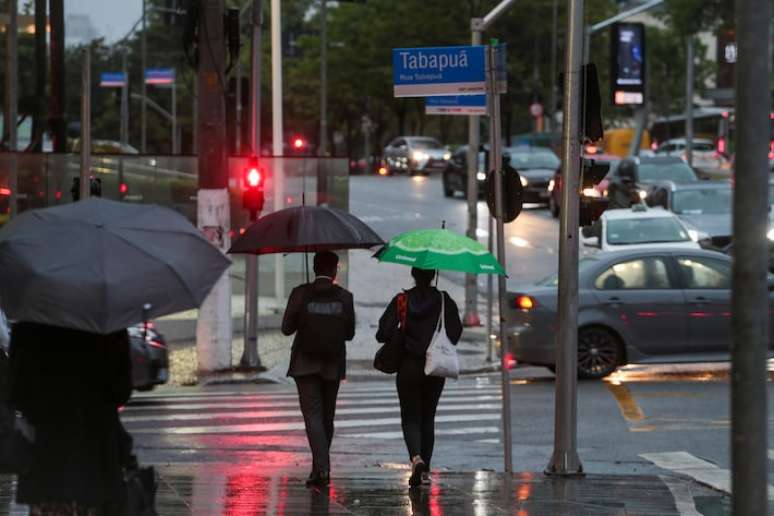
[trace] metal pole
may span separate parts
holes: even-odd
[[[129,80],[127,58],[127,53],[125,49],[122,56],[122,66],[124,77],[124,84],[121,91],[121,103],[120,110],[121,108],[120,121],[120,140],[122,144],[128,144],[128,100]]]
[[[577,450],[577,337],[579,226],[580,128],[580,96],[581,66],[583,47],[583,0],[569,0],[567,15],[567,48],[565,62],[564,91],[564,116],[562,140],[562,189],[559,251],[558,336],[556,356],[555,438],[553,455],[546,469],[546,474],[561,475],[571,475],[583,473]]]
[[[177,132],[176,95],[176,77],[175,77],[171,86],[171,100],[172,104],[171,109],[172,121],[171,119],[172,137],[172,154],[176,156],[179,152],[177,141]]]
[[[686,111],[685,126],[685,145],[685,159],[689,166],[693,166],[693,138],[694,134],[693,119],[694,74],[694,46],[693,35],[689,35],[686,39],[686,92],[685,107]]]
[[[147,137],[146,114],[146,86],[145,75],[147,55],[146,26],[146,0],[142,0],[142,22],[141,45],[141,93],[142,97],[141,104],[141,151],[144,155],[147,151]]]
[[[501,143],[500,98],[498,90],[495,50],[491,45],[487,50],[489,67],[490,115],[491,152],[493,167],[495,174],[495,204],[497,239],[497,259],[505,267],[506,261],[504,242],[504,227],[503,216],[504,210],[502,164]],[[505,323],[506,297],[506,279],[504,275],[499,275],[498,281],[499,329],[500,344],[502,403],[502,441],[504,449],[504,470],[507,474],[512,472],[512,450],[510,404],[510,378],[506,356],[507,333]]]
[[[283,133],[282,54],[281,37],[281,0],[271,0],[271,36],[272,46],[271,50],[272,62],[272,103],[273,155],[275,155],[273,176],[274,188],[274,209],[278,210],[284,208],[284,180],[283,163],[280,157],[284,154],[283,147]],[[275,296],[279,304],[284,303],[285,288],[284,265],[282,255],[278,254],[275,257]]]
[[[198,78],[194,77],[193,83],[192,124],[192,154],[198,155],[198,135],[199,131],[198,112],[198,93],[199,89],[198,84]]]
[[[325,156],[327,152],[327,0],[321,0],[320,14],[321,18],[321,32],[320,36],[321,40],[320,59],[320,121],[319,156]]]
[[[490,274],[487,275],[487,358],[487,362],[492,363],[493,341],[493,303],[493,276]],[[489,213],[488,222],[488,251],[492,254],[494,251],[494,222],[493,224],[494,217],[492,213]]]
[[[246,256],[245,293],[245,307],[244,348],[240,363],[242,367],[260,370],[264,369],[258,350],[257,326],[259,305],[258,300],[258,257],[251,254]],[[260,156],[260,100],[261,78],[261,40],[262,6],[261,0],[253,0],[251,24],[251,87],[250,91],[251,99],[250,108],[251,145],[254,157]],[[251,212],[251,223],[256,220]]]
[[[241,60],[238,56],[235,68],[235,114],[234,127],[235,149],[235,155],[242,155],[242,136],[241,132],[242,108],[242,89],[241,85],[242,79],[242,71]]]
[[[51,122],[53,139],[53,151],[57,153],[63,153],[67,151],[67,143],[65,113],[66,96],[65,85],[65,42],[64,7],[64,0],[50,0],[50,21],[51,27],[50,50],[51,74],[51,95],[49,107],[49,114]]]
[[[767,473],[767,351],[769,340],[769,295],[767,283],[768,245],[765,234],[768,228],[768,162],[771,102],[769,83],[764,79],[772,75],[770,56],[772,7],[769,0],[736,0],[736,39],[739,57],[735,67],[736,97],[736,179],[734,183],[733,222],[732,310],[731,453],[732,515],[749,516],[768,514]]]
[[[91,155],[91,80],[90,57],[90,49],[87,45],[84,50],[82,69],[82,80],[81,89],[82,93],[81,106],[81,159],[80,182],[80,200],[86,200],[90,195]]]
[[[557,88],[557,66],[558,22],[558,0],[553,0],[552,7],[552,22],[551,41],[550,64],[551,68],[550,79],[550,96],[548,113],[550,118],[549,130],[556,132],[556,122]]]
[[[467,208],[468,214],[467,237],[477,241],[477,234],[478,218],[477,214],[478,204],[478,184],[477,180],[479,147],[480,143],[480,120],[478,115],[468,115],[468,145],[467,168]],[[477,299],[478,295],[477,282],[477,276],[473,274],[465,274],[465,309],[463,319],[465,326],[480,326],[480,320],[477,310]],[[481,45],[482,32],[477,28],[482,19],[472,19],[471,24],[471,45]]]
[[[9,20],[6,37],[6,54],[8,58],[6,66],[6,96],[5,125],[8,129],[8,145],[11,152],[10,175],[9,187],[11,191],[10,199],[10,216],[15,217],[18,211],[18,176],[17,151],[18,143],[17,130],[18,108],[18,7],[17,0],[8,0],[7,4]]]

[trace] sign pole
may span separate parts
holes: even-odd
[[[553,455],[546,469],[546,475],[582,475],[582,467],[577,451],[577,335],[579,232],[580,120],[580,105],[581,67],[583,47],[583,0],[569,0],[567,10],[567,47],[565,63],[564,90],[564,118],[562,140],[562,188],[559,249],[558,334],[556,357],[555,436]]]
[[[83,51],[82,75],[81,120],[81,159],[80,182],[80,199],[85,201],[90,195],[91,152],[91,79],[90,50],[88,46]]]
[[[177,112],[176,103],[176,76],[175,76],[171,86],[171,100],[172,104],[171,108],[172,122],[171,120],[172,134],[172,154],[176,156],[179,152],[177,138],[177,119],[176,110]]]
[[[496,241],[498,262],[505,267],[506,260],[504,242],[504,208],[501,142],[501,126],[500,107],[495,40],[487,50],[488,60],[488,83],[491,109],[490,118],[490,133],[491,137],[490,154],[495,176],[495,209],[497,237]],[[499,326],[501,370],[502,404],[502,440],[504,448],[504,470],[507,474],[512,472],[512,450],[510,404],[510,378],[506,356],[507,340],[505,320],[506,300],[506,276],[501,274],[498,278]]]

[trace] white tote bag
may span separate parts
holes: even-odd
[[[457,353],[455,347],[447,336],[445,325],[445,292],[441,292],[442,299],[441,310],[438,324],[436,325],[437,331],[434,333],[433,338],[426,352],[426,362],[424,371],[426,375],[448,378],[458,378],[459,372],[459,363]]]

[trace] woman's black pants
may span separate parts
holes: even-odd
[[[446,380],[440,377],[426,376],[424,372],[425,358],[407,354],[404,358],[397,374],[396,383],[400,402],[402,429],[410,460],[418,454],[429,467],[432,456],[434,444],[434,428],[436,409]]]

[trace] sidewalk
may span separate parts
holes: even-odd
[[[354,294],[356,317],[356,335],[354,340],[347,345],[347,377],[352,380],[384,379],[385,375],[372,367],[373,358],[380,345],[375,339],[379,319],[388,303],[400,290],[412,287],[413,283],[408,266],[376,262],[368,252],[354,251],[349,254],[349,289]],[[198,379],[196,371],[195,339],[190,336],[170,343],[171,385],[279,382],[286,382],[285,374],[288,367],[292,337],[284,337],[279,330],[283,307],[278,307],[273,299],[262,299],[260,303],[269,303],[273,314],[261,317],[259,338],[259,354],[263,364],[269,370],[261,374],[227,371]],[[486,327],[465,328],[458,350],[462,375],[497,370],[499,363],[499,349],[495,346],[492,351],[492,362],[488,361]],[[439,288],[448,291],[462,311],[464,300],[463,275],[454,273],[444,274],[439,281]],[[236,334],[232,344],[232,366],[237,367],[243,351],[243,337]],[[177,332],[180,327],[180,318],[172,320],[160,321],[157,325],[163,334],[167,328]],[[485,298],[480,295],[479,312],[485,324]],[[234,313],[239,315],[243,299],[237,296],[234,303]],[[195,318],[193,311],[184,315]],[[235,326],[235,331],[242,330]]]
[[[324,490],[306,489],[301,471],[289,471],[281,466],[274,470],[268,465],[196,464],[157,466],[160,478],[157,500],[158,514],[162,516],[192,515],[213,516],[223,514],[278,515],[360,515],[364,516],[397,515],[491,516],[498,515],[534,516],[718,516],[730,514],[728,497],[701,486],[691,480],[673,477],[590,475],[578,478],[550,478],[538,473],[517,473],[510,475],[488,471],[433,473],[431,485],[411,489],[407,487],[408,470],[372,469],[334,472],[331,485]],[[0,476],[0,514],[25,515],[25,509],[11,504],[12,484],[9,477]]]

